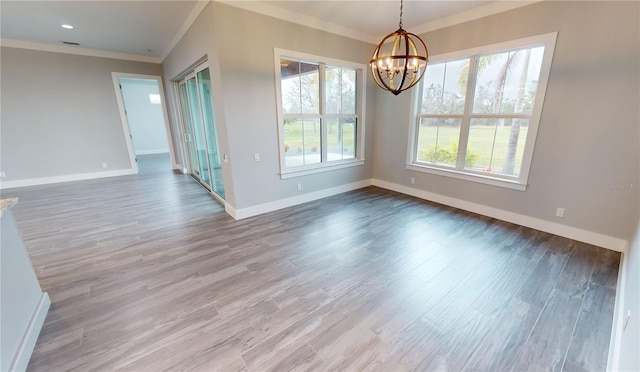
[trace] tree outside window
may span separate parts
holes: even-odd
[[[523,184],[527,175],[521,174],[524,168],[528,172],[532,149],[527,153],[527,146],[532,144],[535,134],[531,129],[532,120],[536,120],[536,129],[542,107],[541,91],[544,96],[556,34],[540,36],[544,41],[502,49],[498,46],[466,56],[461,52],[459,57],[430,63],[420,86],[412,160],[412,164],[425,167],[434,167],[440,170],[510,180]]]
[[[323,166],[358,158],[358,69],[315,61],[309,61],[299,58],[281,56],[279,60],[280,65],[281,129],[283,141],[281,151],[284,155],[284,167],[288,169]]]

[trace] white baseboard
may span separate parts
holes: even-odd
[[[235,219],[236,220],[240,219],[238,218],[237,217],[237,212],[235,208],[232,205],[225,201],[224,205],[225,209],[225,212]]]
[[[135,152],[135,155],[143,155],[162,154],[167,154],[169,153],[169,149],[152,149],[150,150],[140,150]]]
[[[48,312],[51,302],[47,292],[43,292],[35,309],[25,333],[11,364],[10,371],[25,371],[29,362],[32,353]]]
[[[30,186],[68,182],[93,179],[136,174],[135,169],[121,169],[121,170],[76,174],[68,175],[37,178],[26,179],[10,181],[0,181],[0,189],[6,189]]]
[[[527,227],[572,239],[616,251],[621,252],[627,252],[628,243],[626,240],[568,226],[520,214],[478,204],[447,196],[376,179],[373,179],[373,185],[382,188],[398,192],[453,207]]]
[[[609,352],[606,371],[618,371],[622,340],[622,331],[625,319],[624,311],[625,305],[625,296],[628,261],[628,254],[622,253],[621,261],[619,267],[614,310],[614,318],[612,324]]]
[[[238,220],[251,217],[265,213],[301,204],[350,191],[370,186],[372,185],[372,179],[367,179],[362,181],[352,183],[331,188],[304,194],[297,196],[279,200],[241,209],[237,209],[225,202],[225,211],[235,219]]]

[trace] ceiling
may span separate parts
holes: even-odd
[[[83,48],[133,54],[161,56],[191,12],[197,2],[193,1],[10,1],[2,0],[0,4],[0,34],[3,39],[7,39],[61,45],[63,41],[76,42]],[[75,26],[73,30],[62,29],[61,24],[69,24]]]
[[[339,1],[335,0],[323,1],[288,1],[265,1],[265,3],[285,9],[294,13],[316,18],[366,34],[376,40],[394,31],[398,28],[400,12],[400,0],[366,0]],[[454,0],[443,1],[427,0],[406,0],[403,7],[403,28],[410,32],[414,27],[467,10],[481,6],[492,1],[484,1],[474,0],[470,1]]]
[[[168,53],[207,3],[203,1],[180,0],[174,1],[115,1],[109,0],[61,1],[51,0],[45,1],[1,0],[0,5],[0,36],[5,46],[17,41],[62,46],[64,41],[75,42],[85,49],[145,56],[161,59]],[[337,33],[350,35],[355,38],[373,43],[398,27],[400,2],[395,0],[291,1],[233,1],[223,1],[231,5]],[[487,9],[498,2],[487,1],[431,0],[406,0],[404,6],[404,29],[418,33],[427,31],[426,25],[469,12],[484,13],[476,9]],[[73,25],[74,29],[69,31],[60,27],[65,23]],[[514,1],[499,1],[504,5]]]

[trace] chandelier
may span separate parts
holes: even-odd
[[[403,28],[402,16],[403,14],[403,0],[401,0],[399,29],[388,35],[380,42],[375,50],[370,63],[371,70],[374,80],[379,87],[396,95],[418,83],[423,76],[428,62],[428,51],[426,46],[422,39],[415,34],[406,32]]]

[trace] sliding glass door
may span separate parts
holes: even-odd
[[[205,136],[206,136],[202,120],[202,116],[200,108],[198,89],[195,76],[186,81],[188,96],[188,103],[193,123],[193,133],[196,153],[195,156],[198,160],[200,177],[202,182],[211,189],[210,174],[209,169]]]
[[[197,73],[198,88],[200,95],[200,102],[202,109],[202,120],[206,136],[207,156],[210,167],[211,184],[213,191],[224,197],[224,186],[222,178],[221,160],[219,151],[217,131],[212,103],[211,84],[209,69],[205,68]]]
[[[180,91],[180,105],[182,112],[184,130],[186,134],[187,148],[191,165],[191,174],[208,189],[224,199],[224,185],[222,173],[217,131],[212,101],[211,82],[209,68],[205,67],[196,70],[179,83]]]
[[[186,80],[179,84],[180,106],[182,114],[186,145],[190,163],[191,174],[201,182],[203,182],[201,177],[200,164],[197,156],[197,152],[194,134],[193,121],[190,106],[189,108],[189,103]]]

